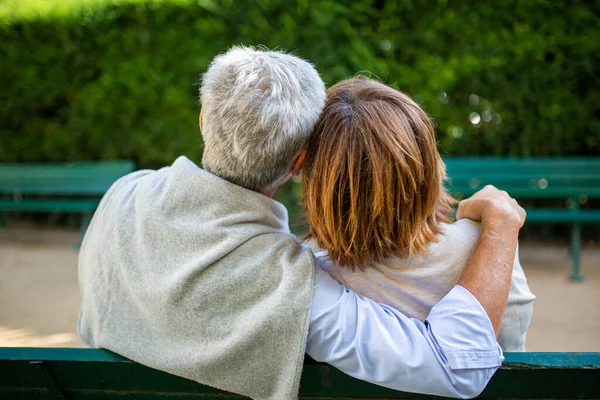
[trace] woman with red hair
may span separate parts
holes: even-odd
[[[455,202],[443,186],[446,179],[445,166],[438,151],[434,129],[427,114],[408,96],[375,80],[360,77],[341,81],[328,90],[326,106],[311,138],[302,178],[303,198],[310,227],[310,234],[326,252],[317,254],[317,263],[339,282],[360,294],[391,306],[408,316],[424,320],[433,306],[457,284],[479,236],[480,228],[478,223],[464,218],[452,223],[452,209]],[[534,296],[529,289],[524,273],[516,256],[507,306],[498,341],[504,351],[524,351],[526,332],[531,319]]]

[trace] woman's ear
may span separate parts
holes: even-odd
[[[294,175],[299,175],[300,172],[304,164],[306,158],[307,152],[307,150],[303,150],[294,162],[291,169],[291,173]]]

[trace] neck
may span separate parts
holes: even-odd
[[[259,193],[261,193],[266,196],[270,198],[274,198],[273,197],[279,186],[275,186],[275,187],[264,190]]]
[[[273,198],[273,197],[275,193],[278,189],[281,186],[291,178],[292,174],[293,173],[289,172],[283,177],[270,187],[260,192],[269,198]]]

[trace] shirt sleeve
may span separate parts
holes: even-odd
[[[315,360],[328,363],[345,373],[356,378],[397,390],[450,397],[469,398],[477,396],[484,388],[503,360],[502,350],[496,341],[492,325],[483,308],[471,293],[461,286],[455,286],[431,311],[425,322],[409,318],[392,308],[361,296],[343,286],[317,267],[306,352]]]

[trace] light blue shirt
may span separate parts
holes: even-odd
[[[471,293],[461,286],[455,286],[431,311],[425,322],[409,318],[392,308],[361,296],[341,285],[318,267],[316,267],[315,280],[306,353],[316,360],[327,363],[356,378],[397,390],[451,397],[469,398],[477,396],[484,388],[503,360],[502,351],[496,340],[492,325],[484,309]]]

